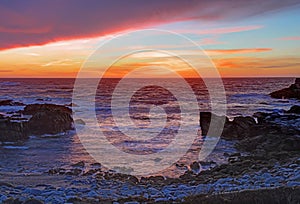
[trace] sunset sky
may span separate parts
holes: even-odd
[[[204,49],[214,63],[222,77],[262,77],[275,76],[300,77],[300,1],[243,1],[214,1],[162,0],[142,1],[138,0],[88,1],[70,0],[36,1],[32,0],[22,1],[15,1],[3,0],[0,4],[0,77],[76,77],[77,73],[85,60],[100,44],[125,32],[146,29],[156,29],[172,31],[183,35],[191,39]],[[169,63],[176,62],[174,58],[157,55],[156,53],[148,53],[149,60],[145,60],[143,65],[159,63],[163,59]],[[140,61],[136,60],[141,56],[134,55],[117,65],[125,69],[133,65],[138,66]],[[109,60],[111,56],[117,55],[120,48],[131,46],[130,42],[121,43],[119,47],[114,47],[104,56]],[[194,55],[193,50],[183,44],[176,44],[173,49],[180,49],[187,55]],[[161,51],[171,46],[160,37],[153,36],[153,41],[159,41]],[[101,69],[106,69],[100,62],[96,65]],[[147,41],[147,46],[151,48],[152,41]],[[118,73],[114,73],[113,77],[118,77]]]

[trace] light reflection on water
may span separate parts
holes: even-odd
[[[33,137],[26,142],[15,144],[4,144],[0,149],[0,171],[5,172],[24,173],[28,172],[33,173],[40,173],[45,172],[52,168],[66,166],[81,161],[85,161],[88,165],[95,162],[84,149],[74,131],[67,134],[55,137]],[[271,111],[274,109],[288,109],[290,106],[299,102],[292,100],[284,100],[272,99],[267,95],[272,91],[289,86],[294,80],[290,78],[275,78],[271,79],[223,79],[227,97],[228,115],[232,117],[238,115],[251,115],[257,111]],[[73,79],[0,79],[0,100],[5,99],[12,99],[26,104],[39,103],[52,103],[64,105],[71,103]],[[100,127],[110,133],[114,128],[110,122],[110,111],[105,106],[101,106],[102,102],[107,102],[109,93],[105,91],[109,84],[115,81],[108,81],[102,92],[96,96],[96,112],[107,119]],[[145,128],[149,123],[149,112],[145,111],[148,107],[143,107],[146,103],[138,104],[133,103],[132,114],[132,119],[137,127]],[[202,83],[191,80],[189,81],[197,96],[200,110],[209,110],[210,106],[206,90]],[[162,99],[168,102],[162,105],[170,108],[169,118],[171,122],[165,127],[168,129],[176,129],[180,113],[176,108],[176,102],[173,100],[166,100],[169,96],[164,93],[157,93]],[[225,162],[224,152],[234,152],[233,143],[221,140],[212,155],[206,160],[213,160],[219,163]],[[203,139],[199,133],[196,139],[190,150],[178,163],[188,164],[197,159]],[[174,176],[182,173],[185,169],[174,166],[162,173],[169,176]],[[168,137],[163,137],[163,139],[155,140],[155,149],[159,149],[165,147]],[[21,109],[24,107],[0,106],[0,112],[7,112]],[[145,143],[142,147],[142,151],[146,152],[153,149],[153,143]],[[136,143],[122,141],[123,148],[134,147]],[[121,143],[117,134],[111,136],[113,142],[117,145]],[[126,126],[128,121],[124,120],[121,124],[129,131],[134,131],[131,126]],[[157,120],[163,117],[162,113],[152,115],[152,120]],[[149,131],[157,132],[156,130],[160,128],[159,123]],[[135,99],[143,100],[143,95],[137,95]],[[155,93],[150,87],[147,91],[148,94]],[[194,110],[190,110],[191,114],[199,114]],[[184,96],[184,90],[177,89]],[[169,81],[175,85],[177,81]],[[186,98],[187,104],[190,98]],[[190,126],[194,129],[198,127]],[[112,160],[115,155],[111,155]]]

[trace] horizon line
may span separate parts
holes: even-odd
[[[227,78],[300,78],[300,76],[227,76],[225,77],[200,77],[201,78],[211,79],[222,78],[222,79]],[[79,79],[81,78],[73,77],[0,77],[0,79]],[[178,79],[174,77],[130,77],[127,79]],[[122,77],[105,77],[102,79],[122,79]],[[80,79],[99,79],[96,77],[84,77]],[[198,79],[199,77],[187,77],[183,77],[181,78],[188,79]]]

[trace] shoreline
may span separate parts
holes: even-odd
[[[276,194],[278,188],[280,192],[279,199],[285,199],[299,191],[300,181],[300,155],[299,148],[300,142],[298,125],[300,118],[299,113],[289,113],[293,111],[298,111],[298,107],[294,107],[282,114],[275,113],[263,113],[257,114],[259,124],[249,123],[249,120],[240,119],[238,124],[243,124],[244,131],[249,131],[245,124],[251,125],[254,135],[249,134],[245,137],[233,138],[224,137],[230,141],[234,141],[239,153],[228,155],[228,162],[198,173],[194,171],[198,168],[197,162],[187,166],[185,173],[176,178],[168,178],[160,176],[152,176],[139,178],[132,176],[102,169],[101,164],[95,165],[95,169],[85,170],[85,162],[80,162],[71,165],[69,169],[49,169],[48,173],[43,173],[38,175],[14,174],[2,174],[0,181],[0,201],[8,203],[16,202],[23,203],[32,198],[41,203],[61,203],[65,202],[78,203],[86,203],[113,202],[122,203],[129,201],[145,202],[149,203],[154,202],[184,202],[188,203],[199,202],[210,202],[214,200],[218,203],[227,199],[237,199],[242,202],[245,194],[250,196],[244,202],[256,202],[264,198],[260,197],[271,192]],[[229,128],[234,124],[226,124]]]

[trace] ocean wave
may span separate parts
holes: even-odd
[[[3,145],[5,146],[1,146],[5,149],[15,149],[26,150],[30,148],[26,146],[19,146],[7,145]]]
[[[20,82],[16,82],[4,81],[5,82],[0,82],[0,86],[17,86],[21,84]]]

